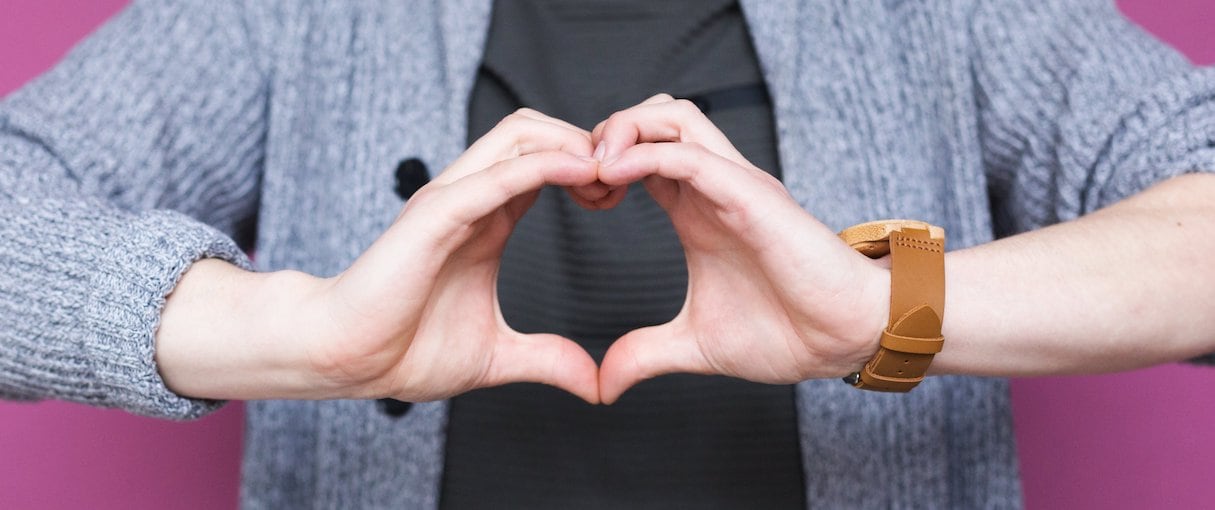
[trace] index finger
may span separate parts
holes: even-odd
[[[619,185],[634,182],[655,175],[663,178],[686,183],[721,210],[740,210],[744,204],[753,204],[757,207],[766,207],[774,204],[773,197],[790,198],[787,192],[781,184],[768,174],[749,165],[743,166],[696,143],[661,143],[639,145],[627,148],[616,160],[601,166],[598,173],[600,180],[610,185]]]
[[[453,224],[466,225],[484,217],[516,197],[540,189],[546,185],[575,186],[590,184],[598,179],[598,162],[590,158],[577,156],[561,151],[544,151],[500,161],[485,169],[463,177],[435,191],[426,206],[435,208],[439,216]]]
[[[602,161],[611,162],[627,148],[640,143],[667,142],[694,142],[740,165],[754,168],[733,145],[725,135],[690,101],[681,99],[641,104],[613,114],[592,135],[592,141],[597,143],[596,154],[601,154]]]
[[[575,155],[590,157],[592,150],[589,133],[585,131],[530,110],[521,109],[505,118],[485,135],[476,141],[438,176],[432,181],[444,186],[481,170],[505,159],[545,151],[564,151]]]

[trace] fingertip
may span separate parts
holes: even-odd
[[[579,197],[591,202],[599,201],[608,196],[613,188],[597,180],[596,181],[586,185],[568,188]]]
[[[567,392],[577,397],[587,403],[593,405],[597,405],[602,402],[600,390],[596,376],[594,380],[582,383],[576,386],[554,384],[552,385]]]
[[[612,187],[605,196],[594,202],[595,207],[600,210],[606,210],[611,209],[619,205],[627,195],[629,186],[623,184],[622,186]]]
[[[592,358],[581,349],[581,347],[575,347],[584,353],[586,362],[579,372],[578,380],[576,384],[566,390],[581,398],[589,404],[596,405],[601,402],[601,396],[599,384],[599,368]]]
[[[609,162],[602,163],[598,170],[598,180],[611,187],[622,187],[639,180],[647,174],[655,173],[659,170],[649,163],[654,157],[651,155],[653,148],[646,144],[628,147]]]
[[[560,352],[557,357],[558,366],[553,369],[551,379],[547,381],[542,381],[567,391],[592,405],[597,404],[601,401],[599,385],[599,366],[585,349],[572,340],[552,334],[552,339],[559,343]]]
[[[575,394],[582,399],[587,403],[591,405],[599,405],[603,403],[600,396],[599,390],[597,385],[591,390],[589,390],[582,394]]]
[[[576,193],[567,188],[565,189],[568,195],[575,204],[584,209],[593,211],[599,209],[596,204],[581,197]]]
[[[601,384],[599,391],[600,401],[600,405],[611,406],[618,402],[622,397],[625,392],[635,384],[641,381],[637,381],[631,384],[620,386],[604,386]]]
[[[661,375],[673,373],[692,373],[705,374],[714,372],[705,360],[696,341],[679,330],[678,319],[664,325],[641,328],[630,332],[616,340],[608,349],[599,368],[599,397],[606,404],[614,403],[628,390],[641,382]]]
[[[644,373],[634,350],[634,335],[630,333],[619,339],[610,346],[606,352],[599,368],[599,397],[606,406],[617,402],[626,390],[647,377]]]
[[[619,395],[607,396],[600,388],[600,393],[601,401],[598,403],[605,406],[610,406],[614,404],[618,399]]]
[[[579,163],[577,169],[578,175],[573,179],[577,182],[569,183],[569,185],[577,187],[591,185],[597,181],[601,162],[593,158],[586,156],[574,156]]]
[[[480,387],[495,386],[516,382],[529,382],[545,384],[566,391],[591,404],[600,403],[598,366],[590,355],[574,341],[558,335],[548,334],[514,334],[495,345],[495,352],[486,376]]]
[[[600,404],[607,406],[613,405],[618,400],[621,395],[623,390],[617,389],[616,386],[604,382],[604,378],[601,371],[600,379],[598,387],[598,395],[600,400]]]

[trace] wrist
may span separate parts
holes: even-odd
[[[858,388],[875,391],[906,392],[916,387],[924,378],[933,359],[943,346],[942,323],[945,302],[944,229],[923,222],[897,219],[875,221],[852,226],[839,234],[846,244],[870,258],[889,257],[889,295],[888,324],[883,328],[876,352],[862,369],[844,378],[845,382]]]
[[[293,271],[262,273],[249,272],[220,260],[205,259],[192,264],[167,299],[156,336],[156,363],[168,389],[182,396],[213,399],[313,398],[319,391],[322,397],[326,391],[310,368],[307,351],[299,341],[307,312],[302,303],[321,279]]]
[[[881,337],[889,322],[891,286],[891,273],[885,260],[866,260],[862,262],[871,266],[863,279],[863,319],[857,335],[856,345],[858,346],[845,375],[858,371],[879,350]]]

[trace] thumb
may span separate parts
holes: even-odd
[[[711,373],[712,369],[706,360],[695,337],[677,332],[671,323],[638,329],[626,334],[614,342],[607,351],[599,371],[599,395],[604,404],[614,403],[624,392],[637,383],[660,375],[672,373]]]
[[[565,390],[593,404],[599,403],[598,376],[598,366],[588,353],[572,340],[553,334],[516,334],[496,343],[485,381],[479,386],[490,387],[516,382],[532,382],[545,384]]]
[[[611,209],[607,205],[613,206],[620,201],[615,199],[615,195],[620,195],[619,198],[623,198],[623,193],[618,192],[616,187],[610,186],[601,182],[597,181],[589,184],[577,186],[568,186],[564,188],[574,202],[585,209],[590,210],[596,210]],[[610,196],[613,200],[607,200]]]

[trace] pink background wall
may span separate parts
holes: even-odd
[[[1119,375],[1019,380],[1013,384],[1014,410],[1027,505],[1030,509],[1063,508],[1209,508],[1215,499],[1215,399],[1215,370],[1184,366],[1168,366]],[[170,423],[63,403],[51,402],[35,404],[0,403],[0,508],[92,509],[231,508],[236,507],[243,408],[235,404],[205,419],[190,423]],[[127,0],[0,0],[0,96],[48,68],[76,41],[125,4]],[[1122,0],[1118,3],[1129,16],[1203,65],[1215,62],[1215,0]]]

